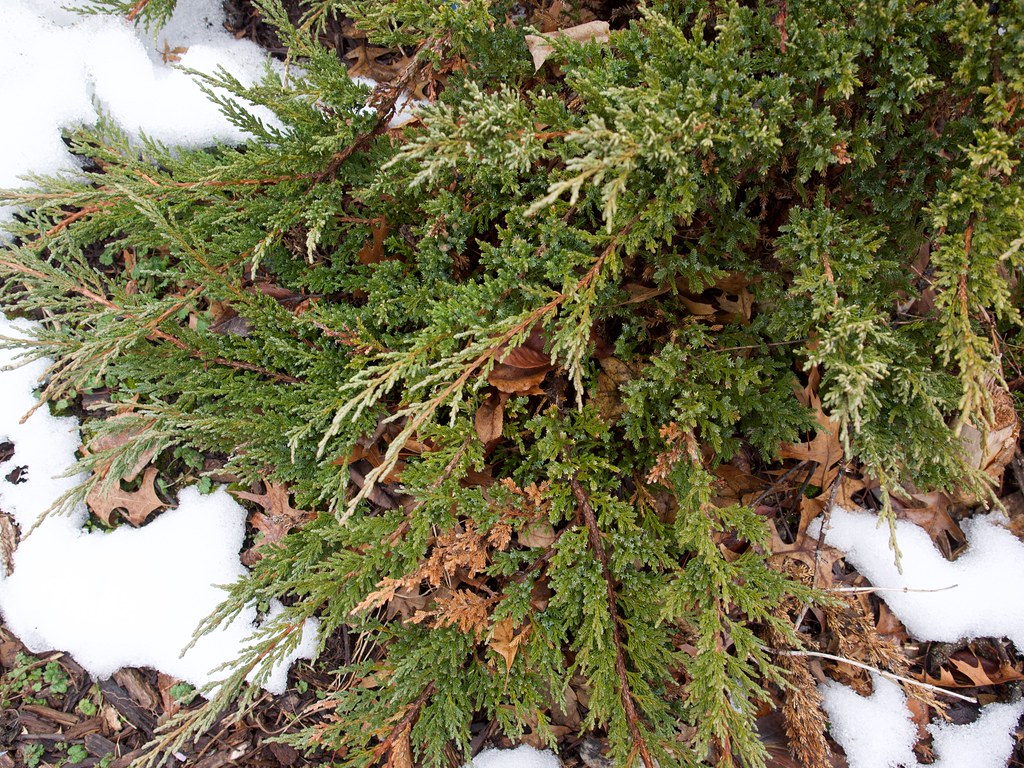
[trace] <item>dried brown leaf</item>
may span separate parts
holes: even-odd
[[[528,395],[543,394],[539,386],[551,369],[524,369],[498,364],[491,371],[488,375],[488,382],[498,390],[503,393],[521,395]]]
[[[492,391],[479,407],[474,418],[475,429],[478,437],[485,445],[500,438],[502,433],[504,417],[504,403],[507,398],[507,394]]]
[[[797,397],[802,403],[813,411],[818,425],[813,438],[799,443],[782,444],[779,449],[779,457],[784,458],[812,461],[817,465],[810,480],[810,484],[827,491],[838,474],[838,466],[843,457],[843,453],[839,438],[839,424],[825,416],[817,390],[821,378],[816,368],[810,372],[808,385],[797,391]]]
[[[96,484],[87,496],[86,501],[92,512],[106,524],[110,526],[113,513],[118,510],[123,510],[123,517],[132,525],[137,527],[143,524],[154,511],[166,505],[159,497],[155,489],[156,467],[149,467],[144,473],[140,487],[133,491],[124,491],[117,482],[108,490],[104,491],[102,482]]]
[[[610,38],[608,22],[596,20],[575,26],[538,35],[527,35],[525,39],[535,66],[535,70],[539,70],[554,51],[553,40],[560,37],[565,37],[575,42],[580,43],[592,41],[607,42]]]
[[[546,520],[541,520],[525,526],[518,532],[517,537],[519,543],[524,546],[536,548],[546,548],[552,544],[556,539],[557,535],[551,524]]]
[[[530,626],[520,627],[518,632],[511,618],[506,617],[494,625],[488,645],[506,661],[506,675],[510,674],[511,669],[520,647],[530,634]]]
[[[289,489],[281,484],[265,480],[265,492],[261,494],[238,491],[232,491],[236,497],[251,501],[263,508],[264,512],[254,512],[250,519],[250,523],[263,534],[263,538],[254,545],[253,550],[257,550],[264,546],[277,544],[291,530],[302,525],[315,517],[315,513],[303,510],[298,510],[291,506]]]
[[[1024,680],[1024,672],[1009,663],[1000,663],[980,657],[967,650],[962,650],[954,653],[949,659],[947,664],[940,668],[938,676],[932,676],[924,673],[918,677],[924,682],[942,687],[959,688],[990,686],[1013,681]]]
[[[357,257],[360,264],[368,265],[380,262],[385,259],[384,250],[385,241],[389,230],[386,222],[382,219],[370,223],[372,239],[364,244],[360,250]]]
[[[140,422],[137,416],[129,413],[113,415],[105,421],[107,426],[122,421],[130,421],[133,425],[118,431],[97,436],[90,440],[86,450],[87,454],[95,454],[120,448],[144,434],[156,424],[155,419]],[[133,481],[153,459],[156,453],[156,449],[151,449],[142,453],[130,471],[121,478],[129,482]],[[112,457],[98,464],[95,469],[96,474],[102,478],[106,477],[112,462]]]
[[[1020,435],[1020,423],[1015,410],[1012,395],[1005,389],[992,383],[990,387],[993,401],[994,417],[993,423],[984,433],[973,425],[965,424],[962,429],[960,438],[968,463],[986,473],[997,485],[1001,481],[1004,470],[1013,458]],[[977,495],[957,494],[957,500],[970,505],[979,504],[981,500]]]

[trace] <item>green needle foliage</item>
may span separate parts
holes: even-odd
[[[758,704],[785,682],[765,638],[800,642],[777,606],[815,593],[769,567],[769,527],[752,509],[719,500],[716,470],[740,454],[769,469],[780,444],[799,441],[816,423],[794,394],[813,368],[847,461],[882,489],[978,487],[980,473],[965,464],[957,436],[961,424],[987,425],[1005,357],[1019,351],[1024,195],[1019,167],[1024,96],[1024,4],[1017,2],[721,2],[660,0],[617,8],[609,42],[554,40],[555,54],[535,73],[518,7],[510,0],[311,0],[298,28],[274,0],[257,2],[289,47],[290,68],[247,88],[225,73],[201,78],[228,117],[253,137],[244,145],[184,151],[126,137],[107,121],[67,137],[85,169],[2,197],[23,210],[0,254],[4,309],[45,319],[29,351],[54,360],[41,401],[102,391],[126,414],[93,429],[127,435],[114,451],[83,459],[128,468],[147,452],[181,450],[223,455],[241,483],[286,483],[298,507],[322,514],[270,548],[203,628],[276,597],[286,603],[200,711],[183,713],[166,726],[159,747],[172,750],[212,723],[224,706],[256,696],[244,681],[292,648],[305,618],[320,617],[322,649],[342,630],[359,637],[358,654],[323,695],[325,718],[286,737],[297,748],[330,750],[340,766],[463,761],[473,722],[489,722],[513,740],[528,731],[555,746],[552,718],[571,691],[585,693],[584,729],[606,730],[617,766],[764,765],[766,753],[753,724]],[[345,13],[377,44],[416,51],[404,75],[374,91],[349,79],[342,61],[315,38],[329,18]],[[427,81],[440,96],[404,128],[389,129],[402,88]],[[158,22],[174,3],[92,3]],[[235,100],[265,107],[274,119],[255,117]]]

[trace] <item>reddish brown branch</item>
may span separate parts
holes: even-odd
[[[419,715],[423,707],[435,690],[435,684],[432,680],[425,688],[403,717],[391,730],[388,735],[374,750],[374,759],[378,760],[385,754],[390,751],[401,734],[412,727]]]
[[[440,56],[450,40],[450,35],[428,42],[418,51],[410,63],[394,82],[378,84],[370,98],[370,104],[377,110],[377,118],[372,128],[360,134],[347,146],[333,156],[322,172],[313,176],[314,181],[318,183],[333,179],[341,167],[353,154],[367,147],[374,138],[386,132],[393,116],[399,99],[409,83],[429,65],[429,60],[424,57],[424,53],[428,51]]]
[[[113,205],[113,201],[105,201],[92,205],[86,206],[69,215],[45,232],[44,236],[49,237],[58,233],[76,221]]]
[[[166,181],[162,183],[139,169],[135,169],[134,173],[155,187],[162,189],[168,188],[187,189],[195,189],[207,187],[220,188],[238,186],[261,186],[290,181],[301,181],[313,178],[313,174],[287,174],[269,177],[222,180],[212,180],[189,182]]]
[[[590,544],[600,564],[606,587],[607,608],[613,620],[613,638],[616,655],[615,667],[620,684],[620,695],[628,727],[632,738],[646,768],[655,768],[656,764],[640,731],[640,719],[632,696],[627,674],[625,654],[621,633],[620,618],[608,558],[602,542],[596,516],[585,491],[577,479],[573,477],[569,482],[578,503],[588,530]]]
[[[203,362],[221,365],[235,369],[253,372],[281,382],[296,384],[303,383],[300,379],[256,365],[220,357],[207,357],[200,351],[188,346],[185,342],[163,331],[153,328],[145,337],[153,341],[165,341]],[[71,290],[87,299],[122,315],[128,320],[136,321],[137,319],[118,305],[84,286],[74,286]],[[25,275],[46,280],[47,276],[41,272],[13,262],[0,261],[0,266]]]
[[[152,340],[160,340],[168,342],[177,348],[188,353],[192,357],[202,362],[216,364],[238,370],[253,372],[281,382],[296,384],[302,383],[302,380],[284,373],[277,372],[257,365],[220,357],[207,357],[200,351],[190,347],[178,338],[159,330],[154,330],[147,337]]]
[[[139,0],[131,9],[127,15],[127,19],[130,21],[134,21],[141,11],[149,4],[150,0]]]

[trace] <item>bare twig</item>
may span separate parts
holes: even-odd
[[[777,489],[787,480],[809,462],[806,460],[802,460],[797,464],[788,470],[774,482],[752,502],[748,505],[751,509],[755,509],[767,498],[772,494],[777,493]]]
[[[831,513],[839,488],[845,477],[847,470],[847,464],[844,459],[840,464],[837,474],[831,487],[828,500],[823,511],[822,520],[815,548],[814,559],[814,565],[811,577],[811,588],[815,588],[821,561],[821,554],[827,529],[830,521]],[[805,604],[794,625],[794,629],[798,632],[810,607]]]
[[[613,620],[613,637],[616,655],[615,665],[620,684],[620,694],[626,719],[630,734],[646,768],[655,768],[655,764],[639,728],[639,718],[632,695],[628,678],[620,625],[620,619],[607,554],[604,548],[595,514],[585,491],[575,475],[569,482],[570,486],[582,512],[588,531],[589,540],[601,567],[606,586],[606,596],[608,611]]]
[[[958,584],[953,584],[945,587],[929,589],[925,588],[897,587],[877,587],[873,586],[863,587],[834,587],[824,590],[830,592],[860,594],[880,592],[924,593],[931,593],[947,591],[958,587]]]
[[[810,657],[822,658],[847,664],[863,669],[897,681],[916,686],[941,694],[956,698],[971,703],[978,703],[977,699],[936,686],[871,666],[855,660],[823,652],[799,650],[785,650],[763,647],[767,651],[777,655],[787,656]]]

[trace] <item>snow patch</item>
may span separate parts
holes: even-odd
[[[471,764],[467,764],[464,768],[560,768],[561,764],[557,757],[551,752],[538,750],[528,745],[521,745],[513,749],[504,750],[496,749],[490,749],[480,752]]]
[[[879,526],[877,516],[866,511],[852,512],[834,506],[824,542],[845,552],[847,560],[875,586],[890,588],[939,589],[956,585],[954,589],[937,592],[906,592],[886,591],[879,594],[916,639],[949,642],[978,637],[1005,636],[1012,640],[1019,651],[1024,651],[1024,606],[1019,587],[1024,581],[1024,544],[999,524],[999,515],[987,515],[963,521],[962,528],[969,542],[966,551],[954,562],[947,561],[921,527],[906,521],[897,522],[896,536],[902,555],[902,574],[896,569],[887,526]],[[821,522],[815,522],[808,529],[810,535],[817,536]]]
[[[917,729],[906,706],[906,696],[897,684],[878,675],[872,675],[874,690],[870,697],[864,697],[843,685],[833,682],[822,685],[823,707],[830,719],[830,733],[846,753],[849,768],[924,768],[912,751],[917,739]],[[1011,704],[993,704],[983,707],[976,721],[969,724],[932,723],[926,727],[933,737],[933,749],[938,759],[927,768],[1004,768],[1013,750],[1013,732],[1019,719],[1024,712],[1024,701]]]
[[[9,149],[0,155],[0,188],[18,188],[27,184],[21,178],[30,173],[44,175],[77,170],[78,165],[62,141],[61,130],[97,122],[97,103],[120,127],[136,138],[143,133],[154,139],[179,147],[206,146],[217,142],[238,143],[246,137],[209,100],[192,76],[163,61],[163,49],[188,48],[180,57],[179,65],[211,74],[221,66],[247,84],[254,82],[265,71],[267,55],[251,41],[236,40],[223,28],[224,14],[220,0],[179,0],[172,20],[155,36],[125,20],[109,16],[80,16],[64,9],[67,0],[21,0],[5,3],[3,23],[0,27],[0,80],[8,114],[0,124],[0,145]],[[0,206],[0,224],[12,215],[10,208]],[[264,120],[274,120],[267,110],[256,111]]]
[[[846,559],[874,585],[888,590],[877,593],[918,640],[950,642],[977,637],[1010,637],[1019,651],[1024,649],[1024,604],[1018,586],[1024,582],[1024,544],[1000,525],[1002,518],[993,514],[964,521],[961,526],[969,542],[966,551],[953,563],[945,559],[922,528],[905,520],[896,523],[896,538],[902,554],[902,573],[896,568],[889,542],[889,529],[872,513],[833,507],[824,542],[846,553]],[[873,695],[864,698],[836,682],[822,686],[825,710],[831,719],[832,734],[847,754],[850,768],[884,768],[888,766],[919,766],[912,751],[918,737],[902,692],[896,684],[875,675]],[[1024,710],[1024,701],[1012,704],[992,704],[983,708],[976,722],[967,725],[929,724],[938,758],[931,768],[1002,768],[1013,749],[1013,733]],[[899,592],[887,588],[943,589],[938,592]],[[821,524],[820,518],[809,525],[808,534],[817,537]]]
[[[44,406],[22,423],[20,419],[36,403],[32,392],[47,369],[47,361],[39,360],[0,373],[0,441],[14,444],[14,455],[0,466],[0,508],[14,516],[23,534],[36,526],[13,553],[13,574],[0,580],[0,610],[8,627],[35,653],[56,649],[68,652],[89,672],[100,679],[125,666],[149,666],[199,687],[216,682],[224,675],[212,670],[239,657],[256,627],[256,608],[247,608],[239,616],[200,639],[186,654],[182,654],[198,624],[226,597],[223,588],[247,573],[237,557],[245,536],[245,510],[222,489],[204,497],[194,486],[180,491],[178,506],[138,530],[126,526],[110,532],[86,532],[82,528],[89,511],[81,504],[66,515],[40,516],[66,491],[85,478],[66,475],[80,442],[77,419],[53,417]],[[271,675],[265,686],[272,693],[284,693],[289,666],[298,658],[312,658],[318,636],[315,622],[305,625],[300,646]],[[0,320],[0,336],[23,339],[31,329],[29,323]],[[8,476],[12,468],[27,465],[26,481],[15,483]],[[13,351],[0,349],[0,367],[16,363]]]
[[[834,682],[822,685],[823,708],[830,718],[830,734],[844,748],[850,768],[895,768],[918,765],[912,749],[917,740],[917,729],[906,706],[906,698],[898,685],[877,675],[872,675],[874,691],[869,697],[863,697],[844,685]]]

